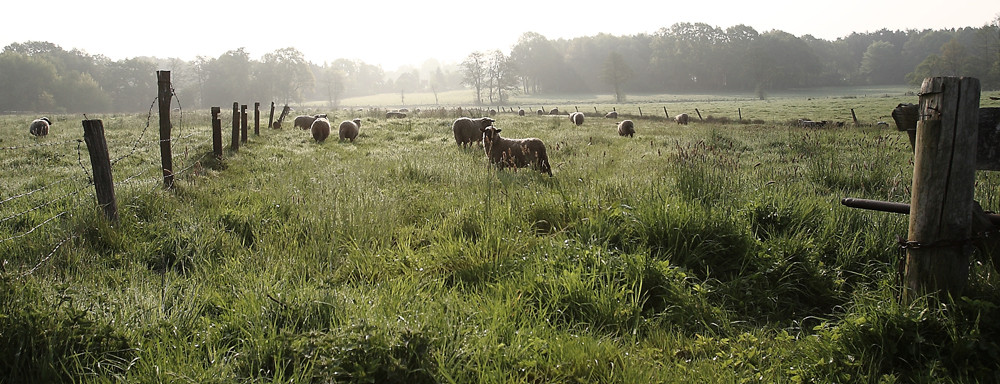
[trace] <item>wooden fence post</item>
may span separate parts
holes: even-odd
[[[245,144],[248,140],[248,115],[246,111],[248,106],[246,105],[241,105],[240,110],[241,142]]]
[[[663,106],[664,113],[666,118],[667,118],[669,121],[670,117],[667,110],[665,106]]]
[[[109,156],[104,131],[103,122],[99,120],[83,120],[84,138],[90,157],[93,173],[95,190],[98,203],[103,209],[107,218],[113,223],[117,223],[119,219]]]
[[[240,144],[240,134],[239,127],[240,117],[238,108],[239,106],[238,102],[233,102],[232,127],[231,150],[238,151]]]
[[[275,106],[273,100],[270,105],[270,109],[268,127],[274,129],[274,110]]]
[[[855,126],[858,126],[859,124],[854,108],[851,108],[852,119]]]
[[[638,110],[640,117],[643,117],[643,113],[642,112],[641,107],[638,107]]]
[[[255,136],[259,136],[259,129],[260,117],[259,112],[260,102],[255,102],[254,105],[254,128]]]
[[[213,153],[217,159],[221,159],[223,155],[222,150],[222,143],[221,120],[219,119],[219,115],[221,112],[221,107],[211,107],[212,121],[212,125],[213,133],[212,131],[213,143]]]
[[[169,189],[173,187],[173,183],[174,175],[172,169],[171,136],[170,107],[172,95],[171,86],[170,71],[157,71],[158,94],[159,128],[161,164],[164,181],[164,187]]]
[[[974,184],[975,180],[980,84],[978,79],[966,77],[937,77],[925,79],[921,88],[919,102],[920,118],[916,132],[911,209],[908,234],[903,300],[909,303],[921,296],[934,293],[939,298],[960,295],[968,281],[972,229]]]
[[[703,120],[703,119],[699,110],[700,109],[695,108],[695,110],[698,116],[699,116],[699,120]]]
[[[742,121],[742,115],[741,108],[738,108],[738,111],[739,121]]]

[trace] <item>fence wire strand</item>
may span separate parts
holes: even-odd
[[[72,235],[64,239],[59,242],[51,252],[50,252],[41,260],[33,267],[27,271],[23,272],[20,276],[20,279],[32,274],[51,258],[58,250],[66,242],[76,238],[79,235]]]
[[[29,235],[37,229],[55,219],[67,213],[69,211],[64,211],[51,217],[42,222],[24,233],[17,235],[1,240],[0,239],[0,244],[5,242],[23,237]]]
[[[41,191],[53,186],[64,182],[68,180],[73,179],[73,176],[68,176],[49,184],[27,192],[12,196],[0,201],[0,206],[10,201],[20,198],[29,196],[33,194]]]
[[[61,196],[37,206],[13,215],[2,219],[0,219],[0,224],[10,220],[40,209],[50,205],[56,202],[69,197],[75,195],[79,193],[87,187],[83,187]],[[91,182],[88,186],[92,185]]]
[[[83,139],[72,139],[63,141],[48,143],[39,143],[26,145],[5,147],[0,147],[0,150],[16,150],[33,148],[40,147],[53,146],[67,144],[80,141]]]

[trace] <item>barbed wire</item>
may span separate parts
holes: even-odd
[[[83,190],[87,187],[82,187],[80,188],[61,196],[37,206],[13,215],[5,218],[0,219],[0,224],[10,220],[40,209],[52,204],[58,201],[80,193]],[[87,186],[93,185],[91,181]]]
[[[50,187],[64,182],[73,178],[73,176],[68,176],[49,184],[27,192],[12,196],[0,201],[0,206],[8,202],[19,198],[26,197],[46,189]]]
[[[57,218],[69,212],[67,211],[63,211],[53,216],[32,228],[24,233],[17,235],[1,240],[0,239],[0,244],[12,240],[20,238],[26,236],[34,231],[40,227]]]
[[[81,145],[82,144],[78,143],[77,148],[78,159],[78,163],[83,171],[86,176],[87,174],[87,177],[90,183],[93,183],[93,178],[87,169],[84,165],[82,161],[82,156]]]
[[[60,241],[53,250],[35,265],[35,266],[21,274],[19,278],[23,278],[33,273],[52,257],[65,242],[72,240],[79,236],[75,234]]]
[[[145,126],[139,136],[135,141],[130,151],[126,154],[118,157],[111,161],[111,165],[114,166],[117,162],[134,154],[143,138],[148,130],[151,123],[151,119],[153,108],[156,103],[158,98],[154,98],[150,105],[147,116],[147,120]]]
[[[16,150],[32,148],[40,147],[61,145],[76,142],[82,141],[82,139],[71,139],[69,140],[61,141],[57,142],[45,143],[40,143],[32,144],[17,146],[4,147],[0,147],[0,150]]]

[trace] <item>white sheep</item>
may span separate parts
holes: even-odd
[[[356,118],[352,121],[344,121],[340,124],[339,129],[339,140],[343,141],[343,140],[347,139],[353,142],[359,134],[359,130],[361,126],[361,119]]]
[[[310,129],[312,124],[316,119],[321,118],[325,118],[328,116],[325,114],[318,114],[310,116],[308,115],[303,115],[297,116],[294,120],[294,126],[300,128],[304,130],[306,129]]]
[[[455,120],[453,124],[453,131],[457,146],[463,147],[470,146],[475,142],[481,142],[483,138],[481,129],[492,125],[495,120],[488,117],[483,117],[474,119],[466,117],[462,117]]]
[[[689,117],[686,113],[682,113],[677,115],[676,115],[674,119],[677,124],[686,125],[687,125],[689,121]]]
[[[617,131],[620,136],[625,136],[634,137],[635,129],[633,121],[629,120],[623,120],[617,124]]]
[[[581,112],[573,112],[569,114],[569,118],[572,122],[578,126],[582,125],[584,121],[585,115]]]
[[[46,136],[49,132],[49,128],[52,124],[50,120],[46,117],[42,117],[32,121],[29,126],[29,131],[31,135],[38,136]]]
[[[329,135],[331,130],[331,125],[328,119],[324,117],[314,119],[310,128],[312,136],[317,142],[321,142],[325,140]]]
[[[513,139],[502,138],[499,134],[502,130],[493,126],[489,126],[481,129],[483,136],[484,149],[490,163],[502,168],[509,167],[522,168],[531,165],[543,173],[553,176],[544,143],[539,139],[535,138]]]
[[[536,112],[538,116],[544,115],[545,113],[543,109],[538,109]]]
[[[615,111],[610,111],[612,112],[608,112],[605,116],[605,118],[610,118],[614,119],[618,118],[618,113]]]

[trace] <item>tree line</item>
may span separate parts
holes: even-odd
[[[856,33],[831,41],[805,35],[800,38],[777,29],[761,33],[744,24],[723,29],[702,23],[678,23],[649,34],[618,36],[605,34],[567,39],[549,39],[535,32],[524,33],[509,51],[474,51],[457,65],[442,65],[431,59],[418,69],[408,68],[389,74],[382,67],[357,60],[340,59],[320,65],[309,61],[294,47],[279,49],[253,60],[244,47],[227,51],[217,57],[201,57],[188,61],[175,58],[136,57],[117,61],[75,49],[67,50],[48,42],[32,41],[7,45],[0,54],[0,112],[38,111],[69,112],[134,112],[147,110],[156,94],[155,70],[171,69],[174,88],[188,106],[203,108],[229,104],[237,100],[271,100],[287,103],[324,100],[331,107],[338,106],[343,98],[391,92],[399,93],[402,104],[408,92],[441,92],[466,87],[475,90],[474,103],[502,104],[515,94],[611,93],[623,102],[628,94],[700,92],[753,91],[765,98],[767,91],[821,86],[918,84],[923,78],[935,76],[970,76],[979,78],[984,89],[1000,89],[1000,15],[987,25],[959,29],[887,31]]]

